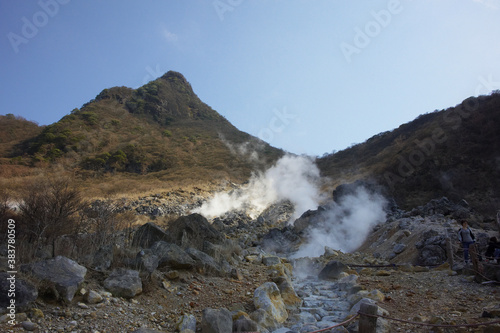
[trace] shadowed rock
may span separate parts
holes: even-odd
[[[155,242],[151,248],[152,253],[156,255],[159,259],[159,263],[158,267],[162,267],[167,266],[174,269],[187,269],[191,268],[195,266],[195,261],[181,248],[175,244],[168,243],[163,241]]]
[[[318,276],[321,280],[337,279],[341,277],[341,273],[345,271],[348,267],[346,265],[338,261],[330,261],[321,271]]]
[[[155,242],[160,241],[172,242],[171,236],[154,223],[150,222],[143,225],[135,232],[133,240],[133,246],[139,246],[143,248],[148,248],[154,244]]]
[[[118,268],[113,271],[107,279],[103,282],[104,287],[112,293],[116,297],[120,297],[131,298],[141,293],[142,291],[142,282],[139,276],[139,272],[130,269]]]
[[[87,270],[87,269],[72,260],[62,256],[58,256],[54,258],[21,266],[21,270],[26,273],[31,274],[37,279],[48,284],[50,289],[55,292],[56,299],[57,297],[68,303],[71,302],[79,286],[84,280]]]
[[[231,312],[224,308],[220,309],[215,309],[207,308],[203,310],[201,326],[203,333],[225,333],[232,332],[233,322]]]
[[[208,221],[208,220],[201,215],[197,214],[193,214],[181,217],[175,221],[169,224],[169,227],[166,232],[172,237],[172,242],[183,248],[192,247],[203,252],[204,242],[207,241],[214,244],[218,244],[222,243],[224,239],[223,235],[212,226]]]
[[[35,301],[38,296],[38,293],[35,287],[29,283],[17,277],[16,276],[13,280],[11,275],[6,273],[0,273],[0,309],[6,309],[10,304],[11,298],[8,296],[12,286],[11,285],[14,281],[15,289],[15,298],[16,302],[15,305],[17,311],[25,311],[33,301]],[[0,314],[5,311],[0,310]],[[8,278],[12,278],[9,281]]]

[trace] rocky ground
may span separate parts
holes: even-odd
[[[413,322],[446,325],[474,324],[498,321],[498,318],[488,318],[484,312],[487,309],[497,308],[500,303],[500,290],[497,284],[480,284],[473,281],[474,276],[462,275],[451,275],[449,269],[418,272],[406,272],[399,270],[391,270],[387,271],[375,270],[370,274],[361,274],[359,283],[368,289],[377,289],[383,292],[385,296],[384,300],[379,305],[388,311],[390,317]],[[393,332],[431,332],[433,328],[398,322],[393,322]],[[446,330],[442,328],[441,332],[483,332],[486,326],[475,328],[455,328]],[[500,326],[488,326],[494,332],[499,332]],[[435,328],[434,333],[439,331]]]
[[[262,265],[243,264],[241,268],[241,280],[237,278],[229,278],[211,277],[190,272],[180,272],[179,276],[170,272],[157,272],[148,280],[143,282],[143,292],[139,295],[130,299],[114,297],[102,287],[99,281],[103,281],[103,274],[95,272],[91,274],[74,299],[71,305],[66,306],[52,302],[44,302],[39,298],[32,309],[24,314],[18,314],[16,320],[21,323],[26,316],[35,323],[39,332],[132,332],[141,327],[155,329],[161,332],[176,332],[176,322],[185,314],[193,314],[196,318],[199,326],[203,309],[210,307],[215,308],[228,308],[229,310],[249,312],[253,310],[253,292],[260,285],[268,280],[267,267]],[[102,301],[96,304],[90,304],[83,293],[90,290],[97,291],[102,297]],[[20,325],[14,328],[6,322],[0,324],[0,332],[26,332],[25,328]]]
[[[166,232],[152,225],[135,230],[133,255],[100,269],[88,264],[85,278],[69,303],[56,300],[52,294],[42,292],[43,286],[33,282],[39,291],[37,300],[15,316],[19,325],[11,326],[6,315],[0,317],[0,332],[156,332],[177,332],[180,319],[195,321],[196,331],[202,331],[203,311],[208,308],[229,310],[233,319],[245,317],[258,320],[254,292],[268,281],[280,285],[281,297],[287,297],[287,310],[280,324],[281,329],[273,328],[267,332],[312,332],[351,316],[354,312],[351,307],[363,299],[371,299],[389,317],[418,323],[452,325],[485,323],[499,320],[500,292],[498,283],[477,283],[473,273],[460,264],[461,253],[456,245],[452,249],[456,265],[433,265],[447,262],[446,241],[456,230],[456,217],[470,214],[470,209],[463,203],[456,205],[442,199],[410,212],[403,212],[393,208],[385,222],[375,228],[357,252],[348,253],[326,248],[324,255],[316,258],[287,259],[302,242],[305,222],[310,222],[318,212],[309,212],[293,227],[283,225],[294,209],[286,202],[272,206],[256,219],[252,219],[241,212],[228,214],[212,221],[210,228],[197,216],[170,225]],[[131,297],[125,297],[104,287],[115,265],[136,268],[140,274],[141,291]],[[390,321],[377,332],[500,332],[500,325],[475,328],[430,328],[408,323]],[[182,262],[162,262],[165,255],[153,244],[159,240],[179,245],[178,251],[189,253],[191,257]],[[148,208],[140,208],[137,213],[157,216],[172,210],[165,199],[152,197],[134,203],[134,209],[162,200],[150,213]],[[496,232],[493,225],[479,223],[480,217],[473,217],[474,230],[482,242]],[[343,263],[343,267],[338,275],[318,278],[325,266],[333,262]],[[356,332],[355,324],[334,332]],[[286,292],[288,281],[293,285],[292,293]],[[170,194],[178,203],[180,195]],[[294,265],[293,277],[287,270]],[[161,205],[161,214],[156,214]]]

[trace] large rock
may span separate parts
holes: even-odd
[[[278,287],[274,282],[268,282],[263,284],[254,291],[254,305],[257,310],[252,317],[259,325],[269,329],[276,329],[289,317]]]
[[[87,303],[91,304],[95,304],[99,303],[103,301],[103,297],[97,292],[93,290],[89,290],[85,295],[85,300],[86,298]]]
[[[50,290],[55,293],[56,298],[61,299],[67,303],[71,302],[79,286],[84,280],[87,270],[87,269],[72,260],[62,256],[58,256],[54,258],[21,266],[21,270],[26,273],[33,275],[37,279],[45,283]]]
[[[425,266],[430,266],[439,265],[443,263],[447,260],[446,252],[441,246],[435,245],[425,245],[421,250],[419,254],[418,260],[418,264]]]
[[[93,258],[93,261],[92,265],[94,269],[101,272],[106,271],[110,268],[113,261],[114,253],[114,247],[111,243],[100,248],[99,249],[95,254]]]
[[[31,303],[38,297],[38,293],[35,287],[29,283],[23,280],[16,276],[15,275],[13,280],[10,274],[1,272],[0,275],[0,313],[6,312],[5,310],[10,304],[11,297],[9,295],[10,290],[15,290],[15,302],[16,311],[21,312],[26,311]]]
[[[348,267],[346,265],[339,261],[330,261],[321,271],[318,276],[319,278],[324,280],[337,279],[341,277],[342,277],[341,273],[346,271]]]
[[[216,309],[207,308],[203,310],[202,319],[201,325],[202,333],[228,333],[232,332],[233,326],[233,322],[231,312],[224,308]]]
[[[224,238],[223,234],[216,230],[208,221],[208,220],[201,215],[197,214],[192,214],[187,216],[183,216],[168,225],[167,233],[172,237],[172,242],[184,248],[192,247],[198,250],[203,251],[204,242],[207,241],[214,244],[219,244],[223,242]]]
[[[262,260],[262,263],[266,266],[271,266],[280,264],[281,262],[280,258],[276,256],[264,256]]]
[[[296,309],[301,306],[302,306],[303,300],[299,298],[294,289],[291,281],[288,277],[282,276],[275,279],[275,282],[277,285],[284,303],[287,309],[291,310]]]
[[[151,246],[151,250],[159,259],[159,263],[158,267],[162,267],[167,266],[174,269],[187,269],[191,268],[195,266],[195,261],[181,248],[175,244],[169,243],[162,241],[158,241]]]
[[[179,320],[176,325],[177,331],[182,332],[186,330],[196,331],[196,318],[194,315],[190,314],[184,314]]]
[[[262,241],[261,239],[262,246],[265,251],[270,253],[285,254],[298,250],[300,245],[301,239],[291,226],[287,225],[281,229],[275,228],[269,230],[266,234],[262,236]]]
[[[138,270],[143,271],[150,273],[154,272],[157,268],[160,260],[158,256],[154,254],[152,250],[148,249],[144,249],[146,250],[141,250],[137,255],[135,261],[135,266]]]
[[[324,210],[320,208],[321,209],[315,210],[309,210],[303,213],[298,219],[294,221],[292,231],[296,234],[300,234],[298,235],[305,233],[306,230],[314,227],[317,223],[317,222],[321,220],[322,214]]]
[[[131,298],[141,293],[142,291],[142,282],[139,276],[139,272],[134,270],[126,269],[122,268],[118,268],[113,271],[107,279],[103,282],[104,287],[109,291],[116,297],[120,297]]]
[[[417,261],[418,264],[424,266],[440,265],[447,260],[446,251],[446,239],[444,235],[440,235],[437,231],[433,230],[429,230],[422,235],[422,240],[416,244],[416,247],[419,251],[419,255]]]
[[[295,209],[293,205],[290,201],[283,201],[273,204],[267,208],[261,213],[257,219],[258,222],[262,222],[269,226],[276,225],[284,224],[285,222],[289,221],[294,212]]]
[[[196,268],[203,273],[219,276],[225,276],[231,273],[231,268],[232,267],[220,264],[212,257],[204,252],[197,250],[193,248],[188,248],[185,252],[189,255],[196,261]]]
[[[236,333],[253,332],[258,332],[259,330],[259,326],[256,322],[249,318],[243,317],[241,317],[233,322],[233,327],[232,332]]]
[[[150,222],[143,225],[136,231],[134,235],[132,244],[135,246],[139,246],[143,248],[148,248],[158,241],[172,242],[172,239],[168,233],[167,233],[154,223]]]

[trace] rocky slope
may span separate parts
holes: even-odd
[[[464,199],[479,212],[490,219],[494,217],[500,205],[499,180],[499,162],[500,94],[496,92],[488,96],[472,97],[453,107],[423,114],[415,119],[396,128],[376,135],[362,143],[318,159],[318,165],[323,174],[339,182],[353,182],[357,180],[373,181],[382,186],[388,197],[393,197],[402,208],[409,210],[424,204],[433,199],[445,196],[454,201]]]
[[[38,259],[33,263],[20,266],[17,278],[18,304],[15,327],[9,324],[9,312],[0,318],[0,328],[7,333],[37,330],[41,332],[228,332],[232,331],[289,332],[312,332],[354,317],[362,303],[376,303],[379,313],[394,318],[427,324],[468,325],[490,323],[498,313],[499,296],[496,283],[479,284],[485,281],[500,280],[498,265],[484,262],[481,277],[462,264],[460,249],[453,247],[455,265],[449,267],[445,239],[456,231],[456,218],[468,217],[480,243],[497,232],[492,225],[477,222],[481,218],[463,202],[455,203],[443,197],[407,212],[388,205],[386,220],[375,226],[364,244],[356,251],[348,253],[329,248],[316,258],[292,258],[294,253],[307,239],[307,228],[315,225],[315,218],[323,209],[307,212],[291,226],[284,225],[294,210],[289,202],[275,203],[254,220],[242,212],[231,212],[210,222],[198,214],[183,216],[160,227],[152,222],[118,234],[113,246],[105,246],[92,254],[59,247],[56,258]],[[428,328],[379,319],[378,332],[425,332]],[[156,210],[136,209],[148,204],[155,206],[164,196],[139,199],[135,211],[155,215]],[[336,332],[356,332],[358,323],[356,318]],[[199,199],[194,191],[182,207],[189,207]],[[170,194],[172,206],[179,206],[182,196]],[[6,308],[6,285],[2,284],[1,305]],[[461,331],[483,332],[480,328],[466,328]],[[52,277],[51,272],[66,272]],[[183,214],[184,208],[174,212]]]

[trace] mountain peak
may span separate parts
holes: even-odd
[[[194,94],[194,92],[191,85],[187,80],[181,73],[174,71],[169,71],[163,75],[160,79],[167,81],[167,82],[176,86],[182,91]]]

